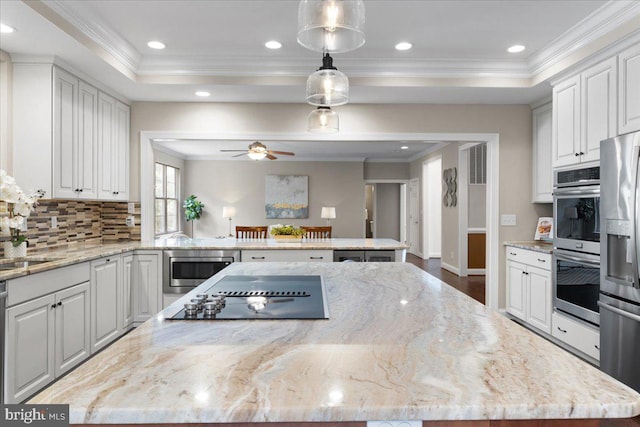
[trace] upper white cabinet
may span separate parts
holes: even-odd
[[[553,168],[600,160],[599,145],[601,140],[615,136],[617,132],[616,120],[617,114],[617,65],[615,57],[600,63],[554,86],[553,91],[553,109],[552,158]]]
[[[106,94],[100,92],[98,98],[98,136],[99,156],[101,164],[99,198],[106,200],[128,200],[129,164],[129,107]]]
[[[637,44],[622,52],[618,57],[619,79],[618,107],[619,111],[618,116],[618,133],[621,134],[640,130],[640,44]]]
[[[532,137],[533,145],[532,149],[533,153],[532,201],[535,203],[553,203],[552,191],[553,183],[551,161],[552,131],[552,104],[549,103],[536,108],[532,112],[532,121],[533,133]]]
[[[24,190],[44,190],[46,198],[78,198],[87,199],[126,200],[128,196],[129,162],[129,107],[58,67],[51,64],[34,64],[14,63],[14,173]],[[99,100],[110,98],[111,102],[110,110],[105,116],[101,115]],[[103,163],[105,152],[109,161]],[[99,145],[104,141],[105,146]]]

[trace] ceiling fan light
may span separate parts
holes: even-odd
[[[253,159],[254,160],[261,160],[265,158],[268,152],[264,151],[259,152],[249,151],[247,154],[249,158]]]
[[[302,0],[299,5],[298,16],[298,43],[311,50],[322,52],[345,52],[359,48],[365,43],[364,27],[365,21],[365,8],[363,0]]]
[[[318,107],[317,109],[312,111],[308,116],[308,131],[312,133],[335,133],[339,131],[339,118],[337,113],[333,111],[328,107]]]

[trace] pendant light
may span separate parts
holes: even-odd
[[[330,107],[325,107],[321,106],[309,113],[308,120],[308,131],[314,133],[335,133],[339,131],[339,120],[337,112],[332,111]]]
[[[333,60],[327,52],[323,58],[323,65],[315,72],[308,77],[306,95],[307,102],[312,105],[329,107],[343,105],[348,102],[349,90],[349,82],[347,76],[338,70],[333,65]]]
[[[365,18],[365,9],[363,0],[302,0],[299,5],[298,18],[298,33],[297,37],[298,43],[307,48],[315,51],[337,53],[350,51],[361,47],[365,42],[364,28]]]

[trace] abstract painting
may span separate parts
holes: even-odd
[[[308,218],[308,176],[286,175],[266,175],[265,180],[265,204],[266,218],[274,218],[291,219]]]

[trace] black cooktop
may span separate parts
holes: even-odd
[[[282,276],[268,275],[253,276],[239,275],[228,275],[223,278],[201,293],[169,320],[228,320],[251,319],[329,319],[321,275],[286,275]]]

